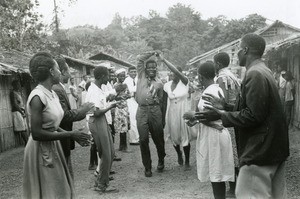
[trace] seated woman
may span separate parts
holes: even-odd
[[[234,166],[232,144],[231,140],[230,135],[227,129],[222,126],[221,120],[218,120],[211,123],[201,123],[200,122],[196,148],[197,164],[197,169],[198,177],[201,182],[211,181],[213,192],[215,198],[225,198],[225,181],[234,181]],[[206,62],[201,64],[198,70],[198,75],[199,83],[204,86],[205,90],[203,91],[203,95],[208,93],[217,97],[220,92],[223,96],[223,91],[218,85],[214,83],[215,71],[213,62]],[[196,116],[196,113],[185,113],[184,118],[189,120],[189,125],[194,125],[198,123]],[[201,98],[198,105],[199,112],[205,111],[205,100]]]
[[[87,134],[78,130],[69,131],[65,131],[59,128],[60,123],[64,115],[59,99],[55,92],[52,89],[53,84],[58,84],[60,79],[60,72],[58,64],[53,58],[51,54],[44,52],[39,52],[32,57],[29,65],[30,73],[34,79],[38,84],[29,95],[27,107],[32,131],[25,149],[24,155],[23,198],[75,198],[73,181],[70,174],[59,139],[69,138],[77,141],[80,145],[85,146],[89,145],[90,136]]]

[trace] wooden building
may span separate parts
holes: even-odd
[[[239,47],[240,41],[242,39],[237,39],[237,40],[230,42],[212,50],[195,57],[188,61],[187,65],[191,66],[191,68],[197,67],[200,64],[208,60],[213,60],[214,55],[215,55],[220,52],[225,52],[229,54],[231,60],[230,61],[230,66],[229,66],[232,71],[232,72],[236,74],[238,78],[242,79],[244,75],[245,71],[245,70],[238,66],[238,60],[237,55]],[[287,38],[296,34],[300,34],[300,29],[297,28],[289,25],[277,20],[273,23],[263,28],[256,31],[255,33],[262,36],[266,41],[267,46],[266,49],[270,49],[270,46],[273,46],[274,43],[277,43],[283,41]]]
[[[277,42],[270,46],[268,50],[272,50],[277,52],[276,55],[277,55],[279,60],[284,60],[282,64],[286,65],[287,71],[291,72],[294,78],[295,88],[295,95],[293,111],[292,116],[292,122],[293,126],[300,128],[300,34],[295,34],[281,41]]]
[[[13,127],[12,113],[11,110],[10,93],[12,89],[11,82],[16,79],[20,80],[22,88],[22,93],[23,101],[25,102],[31,90],[31,78],[29,74],[29,61],[32,56],[16,51],[6,51],[0,48],[0,153],[6,150],[20,146],[24,144],[20,139],[20,137],[14,134]]]
[[[90,75],[90,77],[93,73],[93,69],[98,65],[92,63],[88,61],[83,60],[71,57],[66,55],[62,55],[65,59],[70,68],[70,71],[73,78],[74,76],[75,81],[75,85],[78,85],[82,80],[84,75]]]

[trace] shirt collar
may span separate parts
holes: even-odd
[[[253,66],[261,62],[263,62],[263,60],[261,58],[259,59],[254,60],[251,64],[250,62],[250,65],[246,67],[246,70],[248,70]]]

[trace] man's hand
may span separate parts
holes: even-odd
[[[225,104],[226,104],[225,99],[219,91],[218,93],[219,97],[213,96],[215,95],[208,94],[208,93],[203,95],[202,98],[202,99],[206,101],[207,102],[204,102],[206,105],[211,106],[217,109],[224,110]]]
[[[190,127],[192,127],[198,123],[199,123],[199,121],[195,119],[191,119],[193,120],[189,120],[185,123]]]
[[[156,51],[155,54],[159,61],[163,62],[164,61],[164,57],[162,52],[160,51]]]
[[[190,111],[185,113],[184,112],[183,118],[186,120],[190,120],[195,118],[195,111]]]
[[[213,107],[208,107],[208,106],[204,108],[209,109],[208,111],[203,112],[199,112],[195,113],[195,118],[199,120],[199,122],[204,123],[210,122],[211,121],[215,121],[221,118],[221,114],[225,111],[216,109]]]
[[[137,59],[142,61],[146,61],[148,59],[152,56],[155,55],[156,52],[154,51],[148,51],[143,53],[137,56],[139,57]]]
[[[112,94],[110,94],[106,97],[107,101],[111,101],[115,100],[116,95]]]
[[[78,129],[80,130],[76,130],[72,131],[71,138],[83,147],[88,146],[91,144],[91,135],[88,134],[83,132],[83,129]]]
[[[115,108],[117,104],[118,104],[122,101],[114,101],[116,102],[112,102],[110,103],[108,108],[111,109],[111,108]]]
[[[95,107],[94,103],[88,102],[86,103],[84,103],[80,109],[80,111],[83,111],[85,113],[89,112],[91,110]]]

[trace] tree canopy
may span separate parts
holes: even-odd
[[[166,58],[176,65],[184,67],[188,60],[200,54],[239,38],[244,34],[255,31],[260,28],[266,26],[266,19],[262,16],[255,14],[249,15],[243,18],[239,19],[230,20],[221,15],[214,18],[210,18],[205,20],[201,18],[201,13],[195,10],[190,6],[179,3],[169,8],[165,16],[161,16],[156,10],[149,10],[149,17],[138,16],[134,16],[130,18],[125,18],[116,13],[111,23],[104,29],[89,25],[75,27],[68,29],[55,29],[52,34],[46,34],[45,29],[47,26],[39,22],[40,15],[33,11],[33,7],[38,6],[38,0],[3,0],[0,5],[1,45],[9,49],[28,50],[34,52],[38,50],[48,50],[55,54],[61,53],[80,58],[86,58],[101,51],[112,54],[120,58],[134,63],[137,55],[142,52],[152,50],[159,50],[164,52]]]

